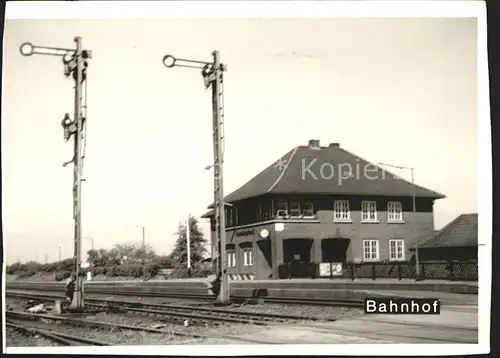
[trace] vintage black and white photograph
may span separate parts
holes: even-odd
[[[429,11],[383,15],[383,3],[358,4],[342,16],[349,2],[341,7],[327,1],[307,8],[307,4],[287,2],[267,6],[259,2],[249,5],[222,5],[228,12],[214,13],[214,3],[199,3],[190,18],[186,2],[147,4],[134,19],[133,6],[107,4],[7,4],[3,48],[2,148],[2,215],[4,258],[4,306],[5,344],[8,352],[65,352],[97,345],[105,349],[121,347],[124,354],[275,354],[339,354],[379,354],[420,352],[424,354],[463,354],[489,351],[489,327],[480,327],[480,316],[489,321],[490,277],[483,275],[491,266],[491,173],[491,148],[487,93],[484,5],[478,2],[428,7]],[[201,10],[212,5],[212,12],[205,16]]]

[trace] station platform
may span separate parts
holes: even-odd
[[[356,317],[341,319],[333,322],[302,324],[256,327],[253,332],[225,338],[204,340],[202,344],[296,344],[318,344],[395,343],[438,343],[473,344],[478,342],[478,316],[477,307],[465,310],[458,307],[450,307],[441,310],[441,315],[363,315]],[[303,354],[297,350],[295,354]]]
[[[96,281],[90,280],[85,280],[83,288],[86,293],[92,293],[99,294],[103,293],[110,294],[124,294],[128,295],[136,293],[139,294],[160,294],[199,295],[205,295],[209,294],[210,281],[205,278],[203,279],[167,280],[150,280],[146,281],[138,280]],[[12,282],[6,282],[6,289],[15,290],[29,290],[55,292],[63,292],[66,281],[56,282],[55,281],[49,282],[22,281]]]
[[[230,281],[229,287],[231,296],[262,298],[338,299],[362,300],[366,298],[385,297],[432,298],[439,298],[442,305],[477,305],[478,299],[478,287],[477,282],[415,281],[405,280],[360,280],[324,279],[293,279],[289,280],[264,280]],[[128,281],[85,281],[84,290],[88,293],[145,294],[152,295],[156,294],[205,295],[211,294],[210,288],[213,278],[205,278],[170,280]],[[23,290],[63,291],[65,282],[19,282],[7,282],[6,289]]]
[[[292,289],[301,289],[305,290],[316,289],[327,289],[384,290],[425,291],[454,293],[471,294],[478,294],[478,282],[447,281],[429,280],[421,281],[417,282],[413,280],[377,279],[378,280],[362,279],[351,280],[349,279],[335,279],[295,279],[273,280],[259,280],[237,281],[231,281],[230,286],[237,289],[251,287],[255,288]]]
[[[307,279],[295,279],[290,280],[263,280],[230,282],[231,295],[240,296],[266,297],[273,298],[347,299],[360,300],[378,297],[439,298],[442,305],[477,305],[478,299],[478,288],[477,283],[445,282],[425,282],[380,280],[361,280],[353,281],[349,280]]]

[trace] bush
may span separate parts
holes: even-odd
[[[103,267],[96,267],[91,269],[93,270],[92,271],[93,275],[97,276],[98,275],[105,275],[105,268]]]
[[[206,268],[205,266],[204,268],[200,268],[195,272],[196,276],[192,275],[192,277],[207,277],[213,274],[213,272],[211,268]]]
[[[146,272],[147,276],[152,277],[153,277],[157,276],[161,268],[162,267],[158,264],[151,264],[146,266]]]
[[[44,271],[48,273],[54,273],[60,270],[60,263],[58,262],[55,262],[51,263],[44,265],[45,267]]]
[[[108,277],[124,277],[139,278],[143,277],[144,270],[143,265],[139,264],[131,264],[127,265],[122,265],[99,267],[93,267],[92,271],[94,275],[104,275]],[[160,269],[160,265],[156,264],[147,264],[145,268],[146,277],[153,277],[157,275]]]
[[[183,267],[176,267],[169,273],[167,278],[170,279],[179,279],[186,278],[188,277],[188,273],[187,268]]]
[[[35,271],[31,270],[25,270],[27,271],[23,271],[19,273],[18,273],[17,277],[20,278],[28,278],[33,276],[37,273]]]
[[[206,277],[212,274],[212,270],[209,266],[203,265],[196,265],[191,268],[191,278],[201,278]],[[177,267],[172,270],[172,271],[168,276],[169,279],[179,279],[188,278],[189,276],[188,270],[187,267]]]
[[[109,277],[136,277],[142,275],[142,267],[138,267],[137,265],[120,265],[116,266],[102,267],[102,274]],[[95,268],[98,270],[99,272],[99,268]]]
[[[10,275],[16,275],[20,278],[27,278],[36,274],[53,273],[55,281],[61,281],[71,276],[73,269],[73,259],[67,259],[60,262],[56,262],[48,264],[41,264],[30,262],[25,264],[17,263],[6,267],[6,273]],[[91,270],[94,275],[104,275],[108,277],[121,277],[142,278],[144,273],[144,269],[142,264],[130,264],[128,265],[118,265],[99,267],[94,267],[87,269],[82,269],[80,272],[81,276],[86,276],[87,272]],[[158,274],[161,267],[158,263],[152,263],[145,266],[146,274],[147,278],[155,277]]]
[[[75,264],[75,262],[73,258],[69,258],[69,259],[62,260],[61,262],[54,263],[57,265],[57,269],[63,271],[72,271]]]
[[[72,273],[71,271],[59,271],[55,273],[54,278],[57,282],[62,281],[70,277]]]
[[[12,275],[16,274],[21,271],[22,271],[21,268],[22,265],[20,263],[16,263],[11,265],[10,265],[6,267],[6,274]]]

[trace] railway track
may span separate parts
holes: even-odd
[[[105,335],[103,329],[108,331],[112,336],[116,336],[116,331],[126,331],[141,332],[160,335],[160,341],[162,337],[171,336],[186,337],[190,339],[202,339],[213,338],[209,335],[198,334],[194,332],[186,332],[138,326],[121,324],[116,323],[55,315],[45,314],[35,314],[17,311],[6,311],[8,326],[18,330],[22,330],[29,334],[36,334],[57,342],[63,345],[78,346],[86,345],[101,346],[117,345],[121,343],[108,342],[81,337],[90,332],[80,331],[76,334],[71,334],[64,333],[68,326],[79,328],[85,327],[98,330],[93,334]]]
[[[306,298],[266,297],[258,297],[255,299],[261,300],[265,303],[285,304],[296,305],[311,305],[328,306],[335,307],[358,308],[363,309],[364,302],[360,300],[350,299],[320,299]],[[241,296],[234,296],[233,299],[237,301],[241,301],[248,300],[249,298]]]
[[[23,322],[18,322],[7,319],[6,322],[6,327],[12,328],[25,334],[38,335],[60,344],[66,346],[79,346],[83,345],[100,346],[108,346],[112,344],[97,340],[89,339],[78,336],[50,330],[37,327],[30,326]],[[7,317],[10,315],[8,313]]]
[[[192,332],[186,332],[128,325],[93,320],[91,321],[77,318],[43,314],[34,314],[22,312],[7,311],[6,318],[7,326],[24,332],[28,334],[39,335],[66,346],[80,346],[84,345],[101,346],[117,345],[113,343],[90,339],[85,338],[80,336],[72,335],[55,330],[56,326],[49,328],[37,326],[37,320],[49,321],[63,323],[67,325],[77,326],[83,326],[100,329],[107,329],[114,332],[117,330],[126,330],[156,334],[171,335],[193,339],[203,340],[208,339],[222,339],[227,343],[267,343],[253,340],[254,339],[228,335],[221,336],[210,334],[200,334]],[[59,331],[65,327],[58,326]]]
[[[104,299],[100,299],[85,297],[86,305],[95,308],[104,308],[112,312],[128,312],[159,316],[164,317],[171,321],[184,323],[187,320],[195,324],[212,324],[231,323],[263,325],[293,321],[327,321],[318,317],[312,316],[289,315],[269,313],[241,311],[208,307],[201,307],[184,305],[164,304],[152,304],[129,301]],[[44,301],[52,301],[64,298],[62,296],[54,295],[45,295],[7,291],[5,296],[16,298]]]
[[[235,302],[239,303],[251,300],[259,300],[265,303],[287,304],[294,305],[313,305],[339,307],[354,308],[363,308],[363,301],[356,299],[323,299],[301,298],[271,297],[263,297],[231,296],[231,299]],[[105,289],[100,289],[99,292],[94,292],[91,294],[107,294],[115,296],[131,296],[144,297],[167,298],[172,298],[202,301],[215,301],[215,295],[190,294],[180,293],[156,293],[129,291],[116,291]],[[48,291],[46,289],[26,286],[17,286],[16,291],[22,290],[33,291]]]
[[[16,311],[6,311],[6,320],[12,322],[12,320],[33,322],[37,320],[46,320],[54,322],[59,322],[76,326],[84,326],[94,328],[119,329],[152,333],[165,334],[180,336],[199,338],[204,338],[207,336],[194,333],[170,330],[165,330],[154,328],[120,324],[102,321],[81,319],[82,318],[67,317],[59,315],[42,314],[38,314]]]

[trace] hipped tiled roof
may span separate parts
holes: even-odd
[[[266,194],[332,194],[355,195],[406,196],[411,197],[413,193],[413,185],[382,168],[341,148],[338,144],[332,144],[327,147],[321,147],[319,145],[299,146],[294,148],[235,191],[225,197],[225,203],[233,203],[237,201]],[[415,185],[415,193],[416,197],[426,197],[436,199],[444,198],[443,194]],[[208,212],[204,217],[211,216]]]
[[[471,214],[462,214],[436,233],[433,237],[419,245],[420,248],[453,247],[478,246],[478,214],[474,213]]]

